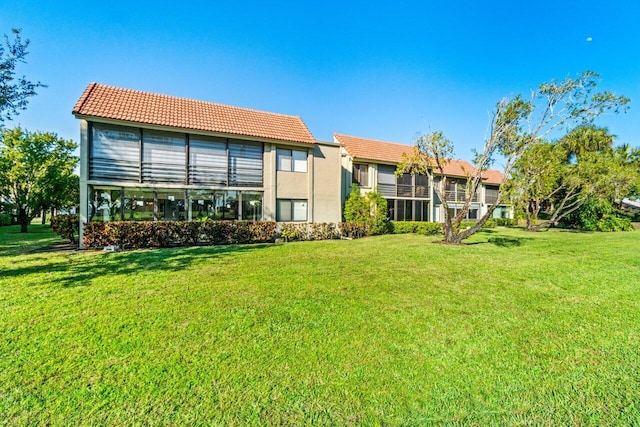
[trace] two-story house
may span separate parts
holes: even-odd
[[[80,223],[89,221],[213,219],[224,220],[264,220],[318,222],[339,222],[341,218],[340,175],[340,146],[334,143],[316,141],[300,117],[277,114],[90,83],[75,106],[72,113],[81,121],[80,156]]]
[[[377,188],[388,202],[388,218],[395,220],[442,221],[442,206],[434,191],[434,183],[446,178],[446,196],[453,213],[464,203],[466,177],[474,168],[465,161],[451,161],[443,171],[434,171],[427,176],[395,175],[397,165],[412,146],[337,134],[332,142],[317,141],[300,117],[267,112],[90,83],[72,110],[80,122],[80,200],[81,242],[83,224],[90,221],[165,220],[269,220],[281,222],[339,222],[342,218],[342,206],[354,181],[364,192]],[[467,219],[476,220],[496,198],[502,175],[496,171],[486,171],[481,189],[473,198]],[[509,216],[509,209],[501,205],[493,215],[499,217]]]
[[[342,148],[342,180],[341,195],[344,201],[348,196],[352,183],[359,184],[361,192],[377,190],[387,201],[389,219],[400,221],[444,221],[444,208],[434,189],[434,185],[438,185],[445,178],[445,194],[451,214],[456,215],[458,209],[462,207],[466,200],[467,194],[466,190],[467,178],[475,168],[467,161],[453,160],[446,164],[444,171],[436,170],[427,175],[418,175],[404,174],[397,176],[395,172],[405,153],[409,154],[413,148],[408,145],[334,133],[334,139]],[[466,220],[478,220],[497,199],[499,186],[502,182],[502,175],[499,171],[489,170],[483,173],[482,187],[472,197]],[[509,217],[510,209],[505,205],[499,205],[493,213],[493,217]]]

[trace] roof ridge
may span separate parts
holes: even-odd
[[[302,120],[300,116],[272,112],[268,111],[225,104],[185,97],[176,96],[135,89],[125,88],[97,83],[92,83],[93,85],[105,88],[130,92],[138,94],[150,95],[170,99],[183,101],[187,101],[218,106],[240,110],[280,116],[298,119]]]
[[[409,147],[411,148],[415,146],[413,145],[396,142],[387,141],[383,140],[365,137],[350,135],[342,134],[335,132],[334,133],[334,137],[338,137],[341,136],[360,139],[365,140],[387,144],[390,144],[403,147]]]

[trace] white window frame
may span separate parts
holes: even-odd
[[[278,171],[285,171],[305,173],[308,171],[307,160],[308,155],[307,151],[298,150],[282,149],[278,148],[276,152],[276,167]]]

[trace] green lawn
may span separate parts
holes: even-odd
[[[464,247],[431,244],[436,238],[414,235],[390,235],[351,241],[302,242],[285,244],[135,251],[120,253],[39,253],[34,248],[59,241],[45,228],[33,225],[26,239],[13,227],[0,228],[0,424],[125,424],[413,425],[436,424],[637,425],[640,421],[640,236],[639,232],[586,234],[554,231],[530,235],[519,230],[497,229],[479,233]]]

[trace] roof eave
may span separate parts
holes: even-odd
[[[85,120],[89,121],[117,125],[132,126],[163,131],[178,131],[184,133],[212,136],[227,138],[248,139],[267,143],[288,145],[302,147],[317,146],[317,141],[310,142],[279,139],[256,136],[252,135],[217,132],[188,128],[176,127],[160,125],[150,123],[129,121],[120,119],[115,119],[98,116],[82,114],[74,111],[73,114],[76,119]]]

